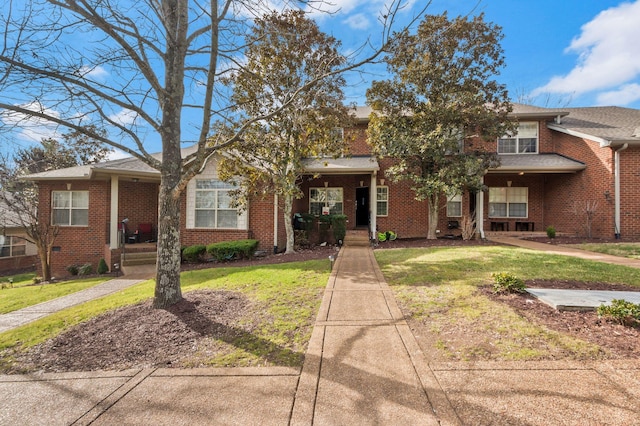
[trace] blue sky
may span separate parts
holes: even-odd
[[[485,12],[485,19],[502,27],[504,36],[502,44],[507,65],[498,79],[508,87],[512,100],[548,107],[612,105],[640,108],[640,0],[630,1],[600,0],[596,1],[574,0],[434,0],[426,13],[437,14],[447,10],[450,17]],[[362,42],[366,34],[376,34],[376,16],[385,1],[379,0],[337,0],[335,5],[341,8],[333,17],[318,17],[322,29],[341,39],[346,48],[353,48]],[[366,84],[348,89],[350,100],[360,103],[364,102]],[[416,0],[412,10],[416,10],[424,2]],[[405,10],[403,19],[411,17],[411,10]],[[383,74],[371,78],[383,79]]]
[[[485,19],[502,27],[504,36],[502,44],[507,64],[498,80],[507,85],[513,101],[553,108],[583,106],[612,105],[640,108],[640,0],[629,1],[607,0],[433,0],[426,12],[437,15],[447,9],[449,16],[485,14]],[[378,18],[385,5],[392,0],[330,0],[322,7],[334,13],[329,14],[313,13],[322,30],[341,40],[345,52],[354,52],[370,38],[374,44],[380,33]],[[364,104],[366,91],[372,81],[387,78],[384,66],[368,66],[360,73],[350,73],[348,77],[349,86],[345,90],[348,103]],[[0,146],[0,151],[29,145],[43,137],[56,136],[55,129],[36,123],[33,129],[23,129],[7,138],[5,134],[3,140],[10,140],[9,145]],[[397,29],[425,5],[425,0],[404,0],[407,6],[398,16]],[[149,145],[148,150],[154,152],[160,149],[157,136],[150,129],[142,127],[140,131]],[[187,117],[183,141],[194,139],[198,131]],[[134,121],[129,110],[113,113],[123,123]],[[108,84],[109,78],[117,78],[105,72],[95,78]],[[277,8],[285,0],[265,0]],[[94,73],[104,71],[97,68]]]

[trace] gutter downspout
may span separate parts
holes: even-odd
[[[620,213],[620,205],[621,201],[620,190],[620,153],[628,148],[628,143],[625,143],[622,147],[614,151],[614,168],[615,166],[614,175],[614,230],[616,239],[620,239],[621,235],[620,228],[621,224]]]
[[[274,227],[273,248],[273,253],[277,255],[278,249],[278,195],[274,193],[274,217],[273,215],[274,223]]]

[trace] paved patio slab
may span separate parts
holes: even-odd
[[[640,304],[640,292],[617,291],[583,290],[551,289],[527,288],[526,291],[545,303],[559,310],[594,310],[602,304],[610,304],[613,299],[622,299],[633,303]]]

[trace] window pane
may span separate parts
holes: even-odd
[[[87,226],[88,224],[88,210],[80,209],[74,209],[72,210],[71,211],[71,225]]]
[[[17,245],[12,247],[12,256],[24,256],[26,253],[26,247],[23,245]]]
[[[499,139],[498,142],[498,153],[516,153],[516,139],[514,138],[509,138],[507,139]]]
[[[67,192],[55,191],[57,192],[53,192],[53,208],[69,208],[70,206],[70,194],[71,193]]]
[[[519,123],[518,130],[518,136],[520,139],[527,138],[537,138],[538,134],[538,126],[537,122],[523,122]]]
[[[313,202],[324,202],[326,193],[324,192],[326,191],[316,188],[311,188],[310,191],[310,201]]]
[[[213,209],[215,206],[215,191],[196,191],[195,204],[196,202],[195,209]]]
[[[309,211],[310,209],[309,213],[313,215],[321,215],[322,211],[322,207],[324,206],[324,203],[312,202],[310,204]]]
[[[52,221],[54,225],[69,225],[70,223],[69,217],[70,211],[68,210],[64,210],[58,209],[53,211],[53,216]]]
[[[0,257],[10,257],[10,247],[8,246],[4,246],[0,247]]]
[[[492,203],[506,203],[507,199],[507,188],[502,187],[496,188],[498,187],[491,187],[493,188],[489,188],[489,202]]]
[[[507,210],[506,206],[507,207],[506,203],[489,203],[489,217],[506,217]]]
[[[378,201],[376,205],[377,211],[377,215],[380,216],[387,216],[388,214],[388,203],[385,201]]]
[[[509,202],[522,203],[526,203],[527,201],[528,188],[524,187],[515,187],[513,188],[508,188],[508,196]]]
[[[228,192],[224,191],[218,191],[218,197],[217,208],[222,209],[230,209],[230,205],[232,198]]]
[[[378,187],[377,190],[377,201],[384,201],[388,200],[388,187]]]
[[[533,153],[537,152],[537,139],[532,138],[528,138],[526,139],[520,139],[519,142],[519,152],[522,153]]]
[[[195,210],[195,226],[202,228],[215,228],[215,211],[211,210]]]
[[[237,212],[234,210],[219,210],[217,216],[218,221],[217,226],[219,228],[237,228]]]
[[[522,218],[527,216],[526,212],[527,208],[527,207],[526,203],[510,203],[509,206],[509,216],[511,217],[515,217]]]
[[[339,203],[334,203],[330,204],[330,214],[342,214],[343,212],[343,203],[341,202]]]
[[[447,204],[447,216],[450,217],[458,217],[462,216],[461,213],[461,205],[462,205],[461,201],[449,201]]]
[[[327,199],[330,203],[333,202],[342,202],[342,195],[343,193],[341,188],[328,188],[327,191]]]
[[[196,182],[196,189],[229,189],[234,188],[234,184],[212,179],[197,179]]]
[[[71,192],[72,198],[72,207],[75,208],[88,208],[89,204],[89,198],[88,191],[73,191]]]

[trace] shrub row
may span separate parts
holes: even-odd
[[[253,257],[260,241],[252,239],[240,240],[214,243],[209,245],[194,245],[183,248],[182,253],[183,260],[190,262],[199,262],[203,261],[207,253],[218,261],[225,261],[244,258],[249,259]]]

